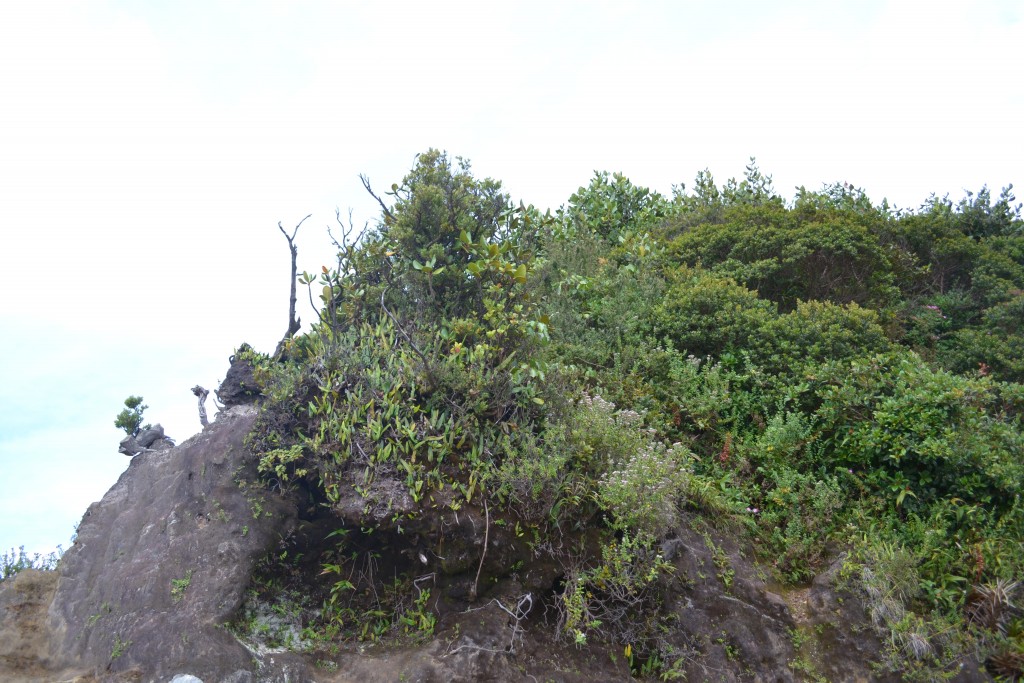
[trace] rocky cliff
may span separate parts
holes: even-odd
[[[324,591],[317,585],[320,563],[267,564],[267,557],[317,557],[326,532],[346,520],[324,517],[301,489],[279,490],[258,483],[255,458],[244,444],[257,412],[252,405],[233,406],[200,434],[170,450],[140,453],[101,501],[90,506],[57,573],[26,572],[0,585],[0,681],[92,680],[227,683],[266,681],[468,681],[489,680],[620,681],[641,673],[618,643],[575,644],[554,639],[553,607],[561,587],[559,567],[541,563],[511,537],[495,531],[488,537],[480,511],[466,509],[447,533],[448,550],[441,558],[426,527],[403,535],[384,531],[391,551],[374,550],[380,574],[399,573],[386,562],[420,562],[435,596],[430,606],[439,619],[431,637],[386,638],[376,644],[342,645],[304,633],[301,612],[282,608],[286,600],[315,608]],[[734,534],[690,515],[661,549],[675,571],[659,587],[659,600],[670,617],[663,650],[676,653],[677,659],[662,666],[681,680],[737,681],[888,680],[869,666],[879,649],[856,594],[837,595],[829,573],[805,589],[770,591]],[[488,582],[477,595],[473,579],[485,538],[489,547]],[[288,636],[261,640],[254,631],[273,631]],[[961,681],[985,678],[974,670],[961,673]],[[277,593],[253,589],[277,585]],[[438,529],[455,522],[436,519]]]
[[[245,458],[244,438],[254,418],[254,407],[236,407],[212,426],[175,449],[137,455],[112,489],[85,513],[75,544],[65,555],[49,621],[55,649],[65,664],[82,664],[96,672],[137,672],[153,680],[167,680],[181,670],[219,680],[246,680],[232,674],[246,672],[252,658],[222,626],[238,610],[254,563],[294,521],[294,509],[286,501],[262,491],[241,489],[238,484],[252,477],[254,464]]]

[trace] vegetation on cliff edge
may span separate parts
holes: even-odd
[[[753,162],[743,178],[718,186],[707,171],[666,198],[616,174],[598,173],[554,214],[512,203],[496,180],[474,178],[468,162],[431,149],[380,199],[380,221],[362,233],[340,222],[334,234],[338,261],[300,278],[320,314],[308,332],[288,339],[275,357],[249,353],[265,397],[253,443],[268,483],[307,489],[313,504],[351,522],[353,492],[366,524],[388,517],[397,534],[434,510],[482,509],[488,528],[504,528],[536,556],[547,553],[563,567],[560,588],[551,598],[558,637],[628,645],[658,659],[656,582],[669,570],[660,546],[685,510],[749,533],[764,563],[781,582],[804,583],[845,553],[844,577],[867,596],[874,622],[891,645],[887,665],[909,675],[953,674],[958,658],[979,653],[997,675],[1018,675],[1024,662],[1024,619],[1012,601],[1024,572],[1024,505],[1019,497],[1024,473],[1024,223],[1008,187],[995,199],[986,188],[958,202],[931,196],[918,211],[896,211],[844,183],[782,199]],[[352,600],[356,560],[344,547],[360,524],[338,531],[338,551],[322,565],[331,583],[331,637],[366,637],[366,605]],[[410,576],[395,578],[392,625],[432,630],[423,588]],[[497,573],[481,560],[450,571],[475,574],[470,599]]]

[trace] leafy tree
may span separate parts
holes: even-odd
[[[731,206],[742,205],[759,206],[771,203],[782,207],[782,199],[775,194],[771,176],[764,175],[758,166],[755,158],[751,157],[750,162],[745,169],[745,175],[743,181],[737,181],[734,177],[727,181],[722,191],[722,197],[725,204]]]
[[[610,174],[605,171],[595,173],[588,186],[579,188],[569,199],[568,203],[560,212],[560,217],[565,229],[572,233],[578,230],[591,231],[614,244],[627,235],[638,231],[666,215],[669,208],[668,202],[658,193],[635,185],[627,178],[619,173]]]
[[[1021,235],[1024,230],[1024,223],[1021,219],[1022,204],[1013,205],[1016,198],[1012,193],[1013,186],[1009,185],[1001,190],[999,198],[993,205],[990,191],[985,185],[976,193],[968,191],[965,197],[954,207],[947,194],[942,199],[932,195],[922,208],[927,215],[951,218],[957,230],[968,236],[977,239],[989,237]]]
[[[400,184],[393,185],[389,195],[395,198],[394,206],[386,209],[376,237],[386,248],[382,275],[393,282],[401,281],[402,291],[394,290],[393,305],[407,309],[415,305],[416,316],[427,316],[433,319],[447,315],[460,315],[480,306],[479,296],[474,302],[473,275],[467,271],[468,264],[480,257],[464,247],[463,235],[469,235],[469,243],[501,243],[510,249],[520,236],[512,233],[516,226],[509,222],[509,197],[501,191],[501,183],[490,179],[478,180],[472,176],[469,162],[461,158],[449,159],[447,153],[432,149],[418,156],[416,165]]]
[[[690,265],[701,264],[708,269],[734,279],[788,310],[794,308],[798,300],[821,300],[884,307],[895,299],[895,272],[890,256],[879,240],[874,226],[861,215],[833,211],[809,213],[806,209],[798,213],[774,203],[763,205],[741,205],[726,209],[721,224],[704,223],[691,227],[668,245],[668,255]]]
[[[140,396],[130,396],[124,400],[125,407],[116,417],[114,426],[118,428],[123,429],[128,436],[137,436],[142,430],[151,428],[149,424],[142,425],[143,417],[143,412],[149,407],[142,404],[143,398]]]
[[[893,216],[887,204],[884,200],[881,206],[876,207],[865,193],[863,189],[846,182],[839,183],[825,184],[821,190],[816,192],[809,191],[803,186],[799,187],[792,207],[797,211],[815,213],[828,210],[835,210],[852,212],[872,216]]]

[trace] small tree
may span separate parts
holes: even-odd
[[[143,398],[140,396],[129,396],[124,402],[125,408],[118,414],[115,420],[115,426],[125,431],[128,436],[137,436],[144,429],[149,429],[151,425],[142,425],[142,419],[143,412],[149,407],[142,404]]]

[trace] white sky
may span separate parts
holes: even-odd
[[[994,190],[1022,178],[1024,2],[1001,1],[561,2],[306,2],[217,0],[54,2],[37,1],[0,4],[0,356],[5,380],[0,388],[0,552],[21,545],[41,553],[67,541],[89,503],[99,499],[129,462],[118,453],[113,418],[128,394],[144,395],[152,419],[181,441],[199,428],[191,385],[217,386],[227,368],[227,357],[242,340],[269,352],[287,325],[288,251],[276,222],[290,228],[308,212],[314,215],[299,232],[299,268],[312,271],[333,260],[322,228],[351,206],[358,225],[377,216],[357,177],[366,172],[380,190],[401,179],[418,153],[434,146],[471,159],[476,175],[500,178],[515,199],[555,209],[596,170],[617,171],[664,193],[708,166],[721,184],[755,156],[782,196],[792,198],[794,186],[847,180],[900,207],[916,207],[932,192],[958,197],[987,183]]]

